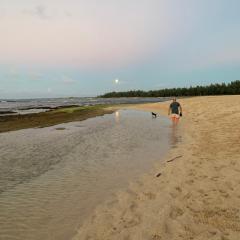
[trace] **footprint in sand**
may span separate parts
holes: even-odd
[[[234,160],[233,160],[229,163],[234,166],[238,163]]]
[[[124,227],[125,228],[129,228],[134,227],[140,224],[141,222],[141,217],[137,215],[129,219],[122,219],[122,221],[124,224],[123,228]]]
[[[190,198],[191,197],[191,193],[189,191],[188,193],[184,195],[183,199],[185,199],[185,200]]]
[[[210,180],[212,181],[216,181],[214,182],[219,181],[217,180],[221,177],[218,176],[213,176],[213,178],[212,176]]]
[[[201,175],[197,178],[201,179],[205,179],[209,177],[205,175]]]
[[[152,240],[162,240],[161,236],[160,236],[156,234],[152,236]]]
[[[175,206],[171,208],[170,214],[170,218],[174,220],[178,217],[183,215],[184,211],[178,207],[175,207]]]
[[[129,208],[131,211],[135,211],[137,209],[138,205],[134,203],[130,204]]]
[[[234,191],[234,188],[232,183],[228,181],[226,182],[225,183],[228,189],[231,189],[229,190]]]
[[[199,189],[198,192],[203,195],[205,192],[203,189]]]
[[[182,191],[181,187],[178,186],[174,188],[180,193],[182,192]]]
[[[194,182],[194,180],[190,179],[191,180],[187,180],[186,183],[190,185],[192,185]]]
[[[152,200],[156,199],[156,194],[150,193],[152,192],[148,192],[143,194],[149,199]]]
[[[229,198],[229,195],[225,190],[221,189],[219,191],[222,197],[223,196],[225,198]]]
[[[173,189],[174,190],[170,192],[171,197],[174,198],[175,198],[181,195],[182,194],[182,190],[181,187],[177,186]]]
[[[188,176],[192,177],[190,176],[196,176],[196,172],[192,170],[190,170]]]

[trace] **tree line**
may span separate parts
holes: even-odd
[[[236,80],[229,83],[228,84],[224,83],[218,84],[218,83],[205,86],[201,86],[177,88],[169,88],[157,90],[144,91],[140,90],[134,90],[122,92],[110,92],[98,97],[108,98],[121,97],[166,97],[177,96],[175,97],[184,96],[198,96],[219,95],[235,95],[240,94],[240,80]]]

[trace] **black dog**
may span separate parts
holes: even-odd
[[[157,116],[157,114],[153,112],[152,113],[152,117],[156,118]]]

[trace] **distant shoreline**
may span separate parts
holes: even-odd
[[[99,105],[105,105],[128,104],[133,104],[148,103],[159,102],[169,100],[165,98],[111,98],[107,99],[97,98],[50,98],[52,99],[46,98],[41,99],[29,99],[7,100],[0,100],[0,117],[7,115],[17,115],[21,114],[22,115],[27,114],[44,112],[61,108],[76,107],[85,107]]]
[[[173,96],[180,97],[206,96],[214,96],[219,95],[217,96],[228,95],[236,95],[240,94],[240,80],[236,80],[229,83],[220,83],[222,84],[217,83],[204,86],[187,87],[169,88],[162,89],[158,90],[142,91],[144,90],[133,90],[122,92],[112,92],[106,93],[100,97],[104,98],[121,97],[168,97],[168,98]]]

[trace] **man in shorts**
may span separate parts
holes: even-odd
[[[182,116],[182,108],[179,102],[177,102],[175,97],[174,96],[173,101],[170,105],[169,107],[168,114],[169,116],[171,113],[171,118],[173,123],[176,124],[178,123],[180,116]]]

